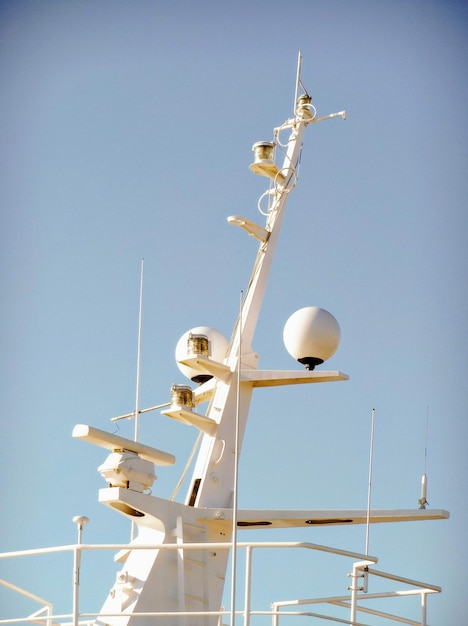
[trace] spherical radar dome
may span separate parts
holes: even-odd
[[[197,354],[201,354],[210,358],[215,361],[223,363],[228,346],[228,341],[224,335],[216,329],[205,326],[199,326],[191,329],[182,335],[176,346],[175,355],[178,367],[185,376],[194,382],[199,383],[204,382],[212,377],[180,362]]]
[[[284,326],[283,338],[286,349],[296,360],[305,365],[307,369],[313,370],[316,365],[322,363],[331,357],[337,350],[340,338],[340,329],[337,321],[332,314],[322,308],[309,306],[302,308],[291,315]]]

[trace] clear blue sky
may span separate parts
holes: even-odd
[[[213,325],[229,337],[256,251],[255,241],[225,223],[231,213],[261,221],[255,205],[266,184],[248,170],[253,142],[272,139],[272,129],[292,114],[297,53],[304,52],[303,79],[321,116],[346,108],[349,118],[316,125],[307,130],[298,187],[291,196],[254,345],[263,369],[296,367],[282,343],[282,328],[289,315],[302,306],[319,305],[334,313],[342,328],[341,346],[326,367],[349,373],[349,382],[256,392],[239,469],[241,508],[365,508],[366,501],[371,408],[376,408],[372,505],[377,508],[416,508],[424,465],[426,416],[429,412],[427,467],[430,507],[451,510],[450,521],[372,527],[370,552],[379,557],[381,569],[443,586],[443,595],[428,599],[431,626],[462,624],[466,620],[467,530],[467,387],[465,379],[468,316],[467,119],[468,8],[463,1],[383,1],[195,2],[18,0],[0,3],[1,218],[2,492],[1,551],[75,542],[76,530],[70,519],[80,513],[92,518],[85,530],[87,542],[127,541],[128,523],[97,503],[97,492],[104,484],[96,470],[106,452],[70,438],[76,422],[113,431],[109,418],[134,409],[140,261],[146,258],[142,366],[142,406],[168,401],[172,382],[185,382],[174,361],[174,347],[184,331],[199,324]],[[177,455],[177,467],[159,470],[153,493],[166,497],[172,492],[197,433],[154,413],[141,419],[142,440]],[[71,611],[70,572],[56,574],[48,560],[39,573],[24,562],[8,570],[0,564],[0,575],[54,602],[58,610]],[[280,536],[364,551],[364,528],[317,528]],[[98,610],[114,580],[116,569],[109,555],[107,568],[83,588],[87,610]],[[317,575],[308,572],[299,591],[262,590],[266,601],[326,592],[328,565]],[[0,591],[0,618],[17,615],[18,601]],[[120,422],[120,435],[133,436],[133,422]],[[331,593],[345,593],[344,577]]]

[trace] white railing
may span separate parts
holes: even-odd
[[[36,602],[44,606],[26,618],[30,622],[44,624],[47,626],[52,626],[53,604],[36,595],[31,593],[24,589],[5,580],[0,579],[0,585],[5,587],[20,595]]]
[[[218,617],[221,623],[224,616],[234,615],[243,617],[244,626],[250,626],[251,618],[257,616],[271,616],[273,626],[279,626],[280,617],[306,616],[350,626],[366,626],[355,620],[358,611],[395,622],[417,626],[426,626],[427,596],[441,591],[440,587],[376,570],[369,566],[377,564],[377,558],[337,548],[306,542],[236,542],[236,549],[246,549],[244,608],[234,612],[230,610],[186,612],[148,612],[132,613],[132,617],[196,617],[207,616]],[[349,595],[279,601],[271,603],[271,610],[252,610],[251,605],[252,579],[252,553],[254,549],[298,549],[322,552],[359,560],[353,564],[353,572],[347,575],[352,579]],[[208,550],[232,549],[232,544],[223,542],[201,543],[192,542],[181,544],[77,544],[30,550],[0,553],[0,561],[6,559],[69,552],[74,555],[74,605],[72,613],[54,615],[52,603],[48,602],[40,597],[4,580],[0,580],[0,584],[21,595],[38,602],[43,605],[38,611],[26,617],[0,619],[0,625],[33,623],[51,626],[58,621],[62,624],[67,623],[71,626],[83,626],[92,624],[97,617],[122,617],[123,613],[109,614],[79,612],[79,577],[75,568],[83,551],[154,550],[178,550],[182,548]],[[408,596],[420,596],[421,604],[421,620],[417,621],[371,608],[362,606],[362,602],[385,598],[407,597]],[[414,588],[374,593],[367,593],[369,575],[408,585]],[[344,618],[301,610],[290,610],[294,607],[319,604],[340,607],[349,611],[349,618]],[[364,583],[359,586],[360,579]]]
[[[427,626],[427,595],[434,593],[441,593],[441,588],[437,586],[383,572],[369,568],[365,563],[355,563],[353,567],[353,573],[349,575],[353,580],[353,584],[350,588],[352,594],[345,596],[340,596],[276,602],[272,603],[273,626],[279,626],[279,619],[280,615],[298,616],[329,617],[309,612],[299,611],[289,611],[281,613],[282,608],[309,605],[326,604],[350,609],[350,620],[333,619],[335,621],[353,626],[362,626],[355,618],[358,611],[395,622],[407,624],[414,626]],[[397,615],[358,605],[357,602],[388,598],[399,598],[419,595],[421,603],[421,621],[416,621]],[[367,593],[369,574],[374,576],[415,587],[411,589],[407,589],[388,591],[376,593]],[[360,587],[356,583],[359,578],[363,579],[364,585]]]

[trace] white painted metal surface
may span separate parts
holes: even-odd
[[[244,624],[249,624],[253,615],[270,614],[275,625],[285,607],[318,602],[314,600],[281,601],[274,604],[272,611],[251,611],[252,549],[299,547],[359,559],[352,567],[350,597],[330,598],[319,601],[349,608],[349,623],[355,625],[359,601],[363,598],[360,580],[372,574],[417,586],[423,605],[421,624],[426,624],[425,595],[439,591],[437,587],[368,569],[377,562],[377,558],[318,545],[302,543],[244,544],[237,541],[237,528],[288,528],[318,525],[356,524],[443,519],[449,517],[447,511],[423,509],[388,511],[363,510],[327,511],[237,510],[235,475],[254,388],[347,380],[347,375],[337,371],[279,371],[257,370],[258,356],[252,349],[255,330],[289,194],[298,183],[298,165],[305,129],[314,122],[345,116],[344,112],[318,118],[307,93],[297,96],[301,82],[299,61],[294,117],[275,130],[275,146],[280,145],[280,134],[288,130],[289,135],[282,164],[276,164],[273,154],[256,153],[253,171],[270,179],[270,187],[259,202],[266,200],[265,224],[261,226],[239,216],[228,218],[229,223],[240,226],[260,243],[248,287],[225,355],[183,354],[178,360],[187,371],[199,373],[205,381],[193,392],[193,404],[173,404],[162,414],[203,431],[203,437],[185,503],[159,498],[145,492],[151,477],[146,470],[148,464],[168,465],[176,461],[171,454],[85,425],[76,425],[72,436],[111,450],[111,455],[102,472],[109,484],[99,492],[99,501],[132,521],[137,533],[129,545],[103,547],[120,550],[116,557],[120,570],[98,616],[78,614],[79,557],[82,551],[97,548],[80,543],[61,549],[72,550],[75,556],[75,606],[72,617],[73,624],[92,618],[101,626],[148,626],[158,623],[170,626],[217,626],[221,616],[230,614],[221,608],[230,549],[246,548]],[[205,416],[197,412],[197,405],[209,401]],[[4,558],[31,555],[32,551],[0,555]],[[321,345],[319,357],[327,358],[329,351]],[[334,327],[331,339],[338,341],[339,331]],[[140,411],[138,399],[135,418]],[[329,618],[344,624],[343,619]],[[231,622],[236,614],[232,607]]]
[[[252,349],[252,342],[289,193],[297,183],[299,158],[305,129],[314,120],[307,105],[297,104],[294,118],[283,126],[290,134],[283,165],[277,166],[269,159],[266,168],[262,158],[255,172],[272,179],[265,228],[257,227],[244,220],[230,220],[256,235],[260,243],[249,286],[223,362],[201,354],[183,358],[181,364],[215,379],[202,384],[195,399],[211,399],[206,413],[203,417],[188,407],[171,407],[163,414],[201,429],[204,435],[185,504],[162,500],[149,495],[137,488],[123,489],[122,483],[108,471],[110,487],[101,491],[100,500],[131,519],[138,528],[138,534],[133,543],[176,544],[205,541],[230,541],[232,532],[232,511],[236,456],[233,451],[240,453],[253,387],[346,379],[338,373],[310,376],[300,372],[260,372],[255,374],[258,358]],[[121,575],[124,583],[118,578],[102,608],[102,613],[120,616],[106,619],[106,623],[118,626],[133,623],[132,614],[150,611],[218,611],[222,598],[229,554],[227,550],[210,553],[208,558],[197,550],[160,551],[156,550],[131,550],[126,553]],[[78,426],[73,435],[99,445],[114,446],[117,452],[130,451],[148,456],[148,450],[137,450],[140,445],[109,438],[90,427]],[[208,509],[220,509],[219,517],[204,523]],[[170,457],[154,450],[154,460],[170,462]],[[214,619],[205,618],[204,623],[216,623]],[[202,392],[205,383],[209,389],[206,395]],[[169,623],[178,624],[180,620],[173,618]]]

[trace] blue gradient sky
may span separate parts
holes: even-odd
[[[240,506],[247,508],[365,508],[371,411],[376,408],[373,504],[376,508],[416,508],[424,465],[426,416],[429,412],[427,468],[430,506],[451,510],[450,521],[372,527],[370,548],[382,569],[443,586],[444,594],[428,600],[431,626],[465,623],[464,581],[467,573],[467,388],[465,377],[468,307],[467,194],[467,8],[465,2],[443,1],[218,2],[20,1],[0,3],[1,216],[2,494],[1,551],[75,542],[74,514],[86,514],[92,519],[85,532],[87,542],[127,541],[127,522],[97,503],[97,490],[104,485],[96,470],[106,452],[70,438],[76,422],[114,430],[108,418],[134,410],[140,260],[145,257],[145,280],[142,367],[142,406],[168,401],[171,383],[184,381],[173,359],[176,342],[188,328],[207,323],[229,336],[257,249],[254,241],[225,222],[234,213],[260,222],[256,204],[266,182],[248,172],[253,142],[272,139],[272,128],[291,116],[298,49],[304,54],[303,79],[321,116],[346,108],[348,121],[334,120],[307,129],[299,185],[291,196],[255,341],[262,369],[296,367],[282,343],[282,328],[289,315],[302,306],[321,305],[337,317],[342,333],[341,347],[326,366],[350,374],[350,382],[255,392],[240,468]],[[159,469],[154,494],[170,496],[197,432],[152,413],[141,422],[142,440],[177,455],[177,467]],[[58,610],[71,611],[71,579],[42,564],[39,572],[24,562],[9,569],[1,562],[0,575],[54,602]],[[280,536],[364,551],[365,532],[363,528],[317,528]],[[83,585],[84,610],[98,610],[117,571],[109,556],[106,570]],[[256,595],[261,602],[323,592],[333,569],[326,565],[297,592],[263,588]],[[18,601],[0,590],[0,618],[18,615]],[[122,421],[119,434],[132,437],[133,423]],[[345,577],[331,593],[345,593]]]

